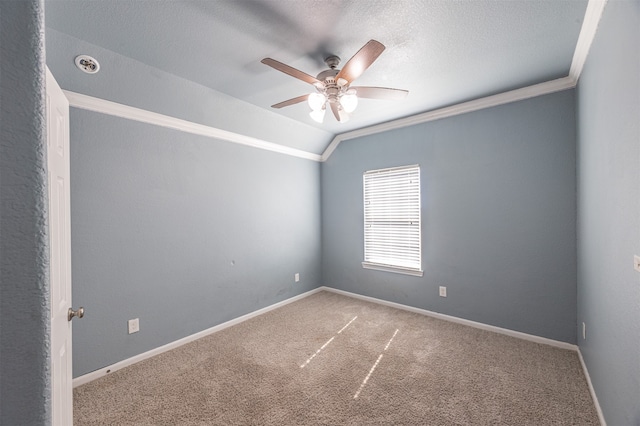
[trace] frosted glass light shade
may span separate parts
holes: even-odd
[[[345,112],[349,113],[353,112],[356,108],[358,103],[358,99],[356,95],[352,94],[346,94],[341,97],[340,102]]]
[[[326,103],[326,99],[325,96],[319,93],[313,93],[308,96],[308,103],[312,110],[315,111],[321,110],[325,103]]]
[[[325,114],[326,110],[324,109],[317,109],[319,110],[314,110],[309,113],[310,117],[315,121],[319,123],[323,123],[323,121]]]

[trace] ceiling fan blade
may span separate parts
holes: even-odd
[[[303,102],[307,100],[309,96],[309,94],[305,94],[307,95],[303,95],[272,105],[272,108],[281,108]]]
[[[397,100],[404,99],[408,94],[407,90],[379,87],[351,86],[350,89],[355,89],[357,97],[362,98],[367,98],[389,100]]]
[[[312,76],[294,68],[290,66],[275,60],[271,58],[264,58],[261,62],[266,65],[270,66],[275,69],[296,78],[313,85],[318,85],[322,86],[322,84],[319,80]]]
[[[361,75],[380,55],[386,47],[376,40],[370,40],[348,61],[337,75],[335,80],[343,79],[350,83]]]
[[[349,114],[347,114],[344,110],[340,109],[340,108],[337,102],[330,102],[331,108],[332,111],[337,121],[343,123],[349,120]]]

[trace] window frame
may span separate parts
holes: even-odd
[[[362,267],[366,269],[370,269],[403,274],[419,277],[423,276],[422,262],[421,197],[421,181],[419,164],[372,170],[363,172],[363,237],[364,249]],[[375,193],[375,186],[382,183],[404,191],[406,197],[403,201],[409,201],[409,205],[404,207],[404,211],[393,210],[393,214],[401,214],[395,217],[395,225],[389,224],[389,218],[383,214],[388,212],[388,203],[398,201],[397,191],[386,197],[380,193]],[[397,239],[405,240],[409,246],[406,254],[407,258],[398,262],[397,250],[384,244],[385,236],[376,242],[375,235],[371,236],[371,228],[377,220],[381,232],[392,232],[391,239]],[[379,200],[378,209],[372,209],[371,204],[372,192]],[[380,214],[380,206],[385,210],[381,216],[375,216]],[[410,182],[415,177],[417,182]],[[401,225],[404,220],[408,225]],[[402,181],[404,173],[406,181]],[[371,252],[372,248],[378,255]],[[393,174],[399,175],[394,179]],[[387,255],[381,254],[395,252]]]

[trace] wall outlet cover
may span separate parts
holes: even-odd
[[[447,288],[444,286],[440,286],[439,289],[439,296],[443,297],[447,297]]]
[[[640,272],[640,256],[636,255],[634,257],[634,269],[639,272]]]
[[[135,318],[128,321],[128,333],[130,334],[135,333],[139,331],[139,318]]]
[[[299,273],[295,273],[294,278],[295,282],[299,282],[300,280],[300,275]]]

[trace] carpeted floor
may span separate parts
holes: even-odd
[[[74,390],[74,424],[79,425],[500,425],[599,425],[597,415],[576,353],[436,319],[327,292],[320,292],[194,342],[118,371]]]

